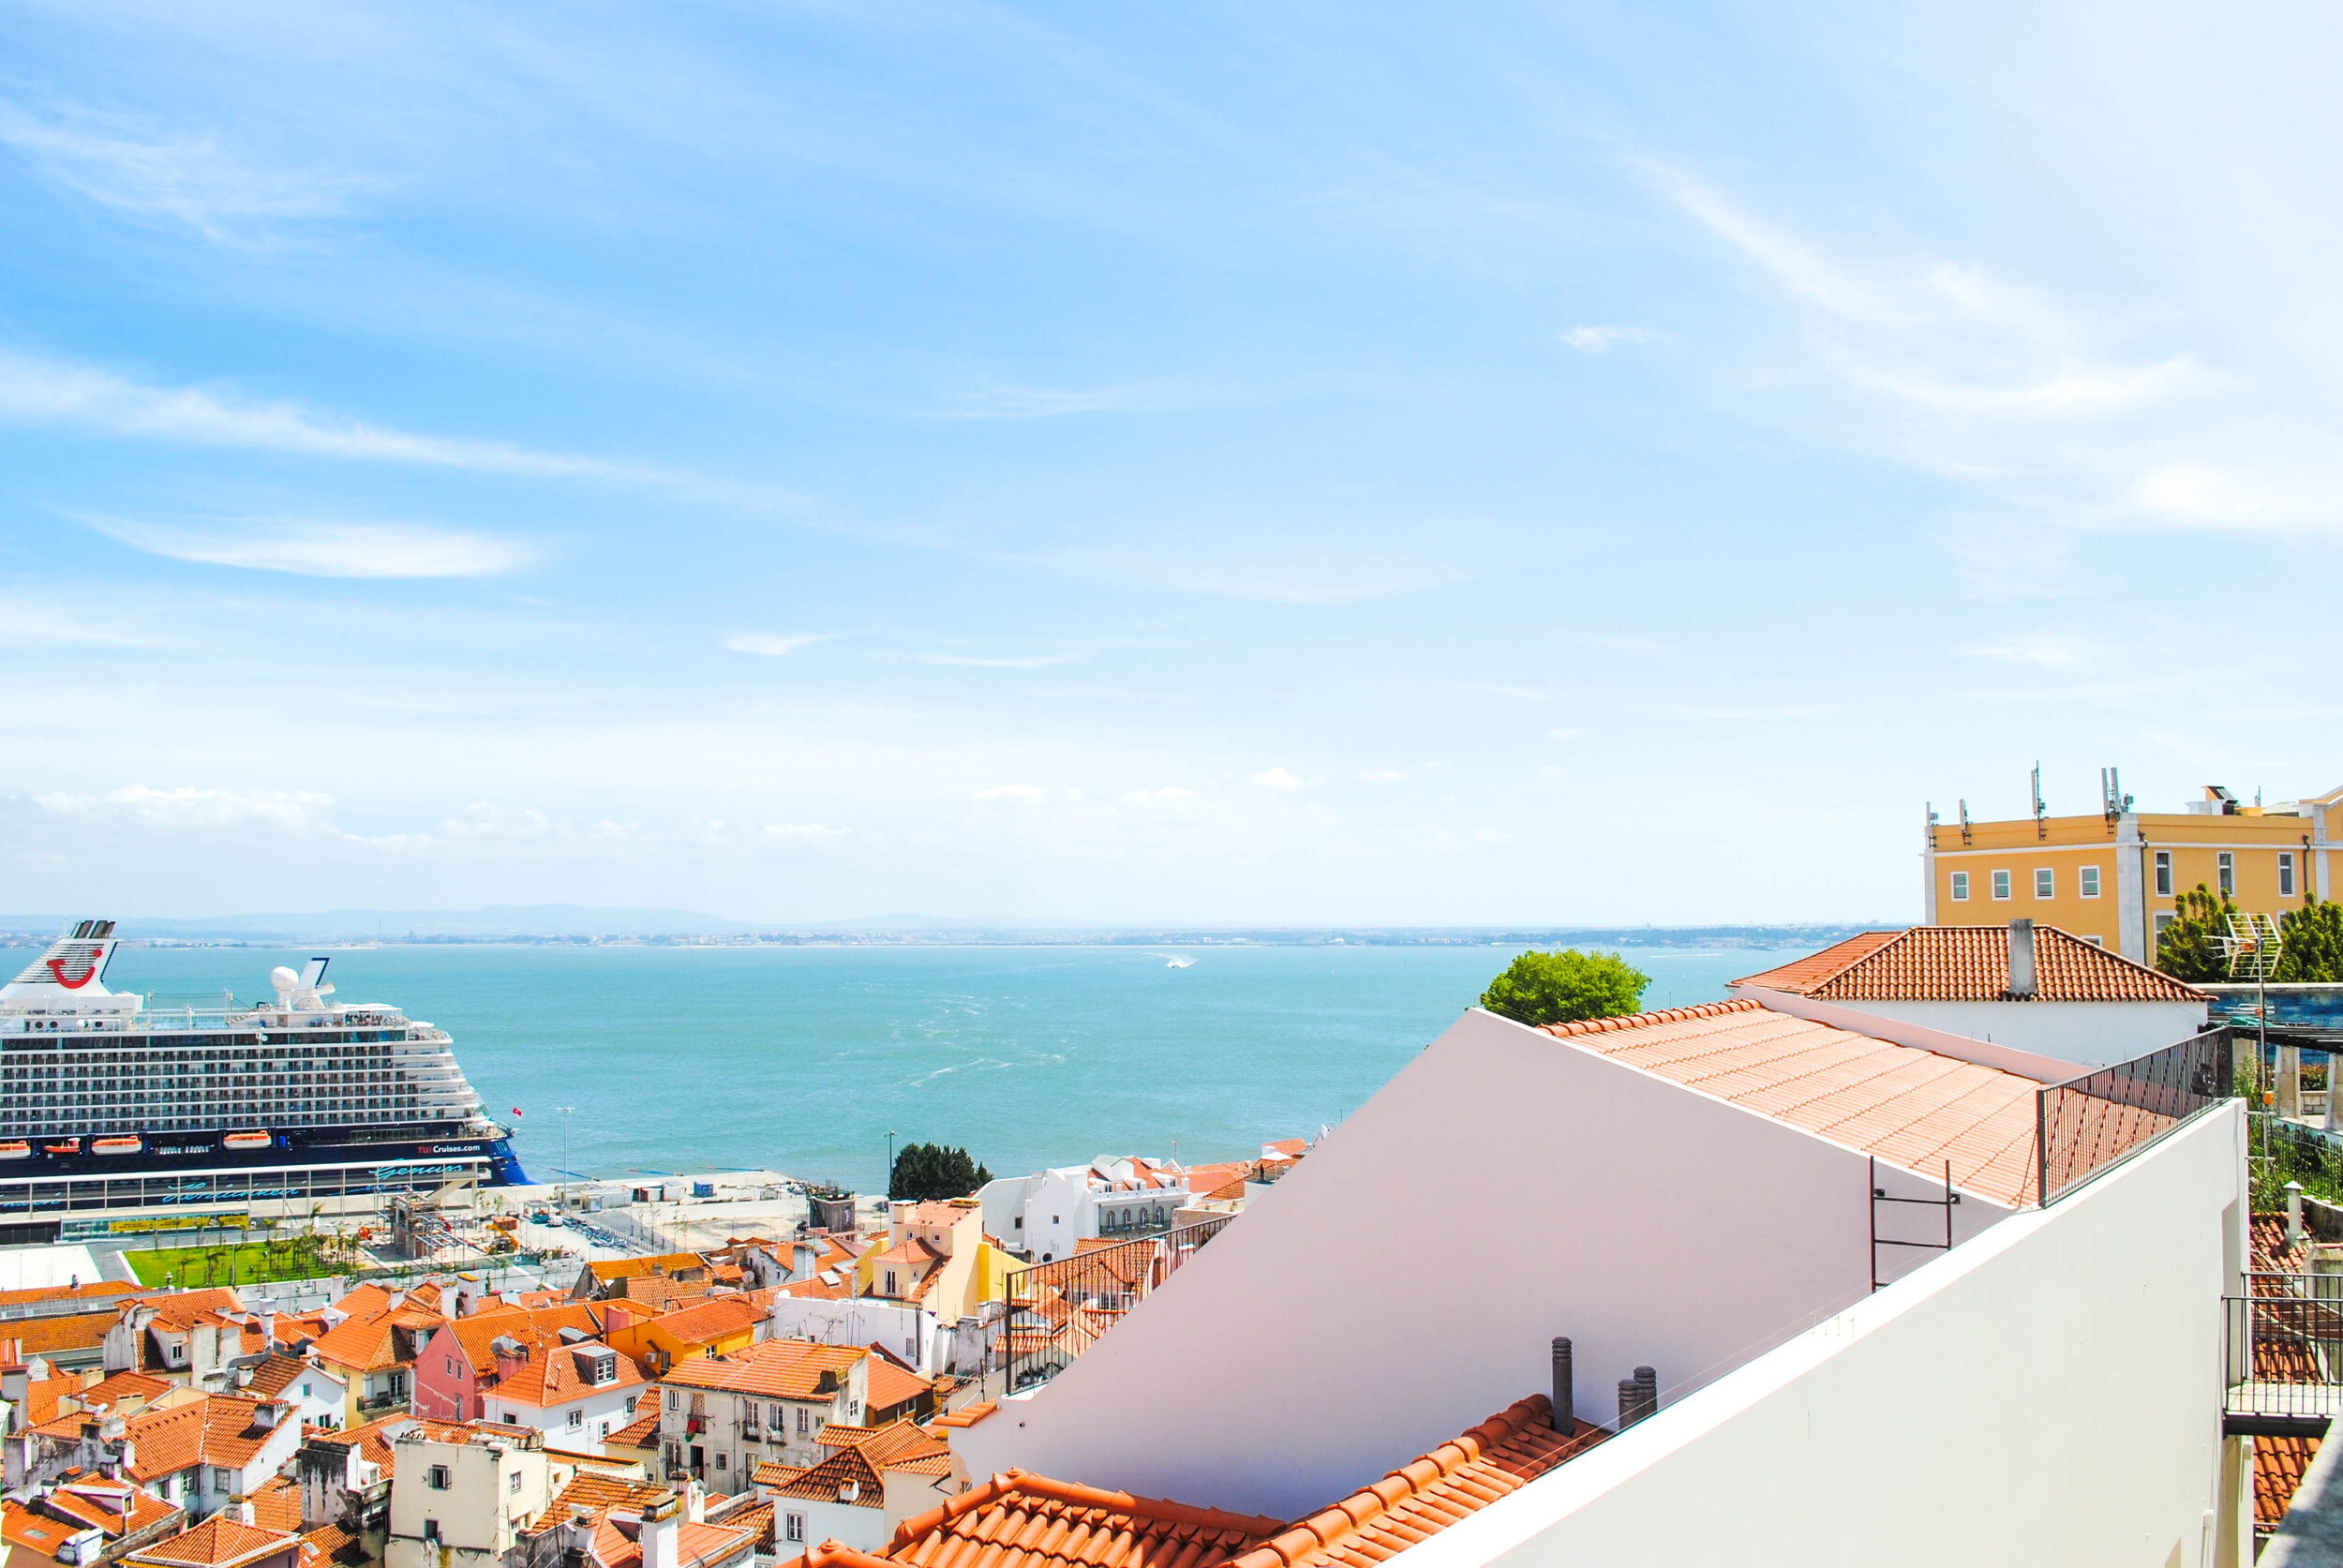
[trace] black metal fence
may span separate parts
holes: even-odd
[[[2202,1109],[2233,1096],[2234,1048],[2230,1029],[2218,1027],[2142,1056],[2044,1087],[2037,1095],[2037,1150],[2039,1202],[2046,1205]]]
[[[2277,1435],[2291,1431],[2319,1436],[2332,1417],[2343,1411],[2343,1276],[2257,1273],[2246,1277],[2248,1295],[2225,1297],[2224,1426],[2234,1434]]]
[[[1230,1214],[1175,1228],[1158,1235],[1082,1252],[1071,1257],[1014,1271],[1007,1277],[1005,1317],[1001,1321],[1003,1364],[1010,1391],[1033,1387],[1052,1378],[1157,1288],[1235,1217]]]

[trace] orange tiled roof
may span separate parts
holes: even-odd
[[[1331,1505],[1235,1559],[1231,1568],[1317,1568],[1321,1563],[1354,1568],[1381,1561],[1530,1482],[1610,1435],[1594,1425],[1582,1422],[1575,1436],[1567,1439],[1552,1429],[1550,1401],[1540,1394],[1525,1399],[1374,1484]]]
[[[54,1557],[80,1528],[35,1513],[24,1505],[12,1501],[0,1501],[0,1539],[11,1547],[22,1547],[45,1557]]]
[[[696,1305],[646,1320],[657,1324],[662,1334],[686,1345],[709,1344],[754,1327],[764,1318],[765,1307],[752,1298],[755,1292],[718,1296]]]
[[[129,1484],[92,1476],[58,1485],[42,1499],[42,1504],[53,1513],[77,1521],[76,1528],[96,1528],[117,1539],[161,1523],[182,1510]]]
[[[1995,926],[1917,926],[1903,932],[1870,932],[1789,964],[1732,982],[1835,1001],[1888,1000],[1979,1001],[2008,1000],[2008,929]],[[2035,925],[2037,985],[2032,1000],[2202,1002],[2208,995],[2171,977],[2056,928]]]
[[[52,1358],[65,1353],[100,1350],[107,1334],[120,1319],[113,1309],[97,1312],[56,1315],[10,1321],[6,1325],[7,1337],[19,1342],[19,1355],[27,1359],[36,1356]]]
[[[369,1422],[338,1430],[316,1434],[317,1439],[346,1447],[356,1446],[362,1458],[377,1466],[381,1475],[387,1477],[394,1475],[395,1452],[393,1441],[399,1433],[418,1424],[417,1418],[405,1411],[395,1411]]]
[[[821,1373],[834,1373],[843,1383],[854,1366],[870,1354],[861,1347],[822,1345],[796,1339],[774,1339],[756,1343],[729,1355],[696,1358],[677,1363],[662,1379],[668,1385],[721,1390],[766,1396],[813,1398]]]
[[[272,1437],[276,1428],[260,1426],[257,1417],[263,1401],[225,1395],[208,1395],[188,1403],[130,1416],[126,1434],[135,1443],[133,1463],[128,1468],[134,1478],[143,1484],[200,1463],[238,1469],[250,1461]],[[294,1413],[281,1407],[280,1424],[294,1421]]]
[[[573,1508],[582,1507],[598,1516],[616,1506],[637,1509],[656,1501],[668,1490],[664,1486],[628,1480],[599,1471],[579,1471],[560,1491],[538,1518],[539,1525],[562,1522],[570,1517]]]
[[[931,1426],[950,1429],[963,1428],[974,1426],[994,1413],[999,1409],[996,1401],[984,1401],[965,1406],[936,1418]]]
[[[155,1544],[130,1555],[128,1561],[168,1565],[172,1568],[231,1568],[297,1546],[299,1536],[288,1531],[242,1523],[222,1513],[179,1535]]]
[[[775,1506],[769,1501],[735,1508],[724,1513],[715,1522],[727,1529],[745,1531],[754,1533],[757,1552],[770,1556],[774,1548]]]
[[[2251,1440],[2256,1527],[2261,1531],[2273,1531],[2283,1520],[2311,1462],[2320,1449],[2321,1439],[2306,1437],[2256,1437]]]
[[[604,1441],[605,1448],[611,1446],[651,1448],[656,1446],[661,1416],[656,1392],[638,1404],[638,1413],[629,1424]]]
[[[2040,1086],[2031,1079],[1772,1011],[1747,998],[1672,1010],[1544,1026],[1544,1033],[1921,1174],[1940,1173],[1948,1159],[1955,1186],[2007,1206],[2031,1205],[2037,1184],[2036,1095]]]
[[[580,1376],[575,1351],[605,1351],[611,1349],[593,1340],[568,1344],[546,1341],[532,1347],[528,1359],[494,1384],[494,1396],[500,1401],[527,1405],[542,1410],[572,1401],[595,1391],[639,1387],[647,1381],[631,1357],[612,1351],[616,1366],[616,1381],[601,1384],[589,1384]]]
[[[255,1524],[297,1534],[302,1531],[301,1494],[298,1486],[291,1480],[279,1476],[272,1479],[246,1495],[246,1501],[254,1507]]]
[[[933,1393],[933,1385],[929,1380],[901,1366],[883,1352],[872,1355],[867,1375],[866,1404],[871,1411],[883,1412]]]
[[[0,1308],[68,1300],[90,1300],[102,1303],[116,1297],[140,1293],[142,1288],[132,1282],[93,1281],[75,1285],[25,1288],[0,1292]]]
[[[329,1523],[305,1532],[302,1537],[304,1563],[321,1562],[338,1560],[358,1543],[339,1526]]]
[[[886,1552],[887,1561],[918,1568],[1084,1568],[1112,1564],[1115,1568],[1211,1568],[1264,1541],[1282,1528],[1281,1522],[1093,1488],[1009,1471],[899,1526]],[[848,1567],[864,1554],[847,1554],[834,1543],[825,1543],[808,1554],[808,1568]]]
[[[602,1283],[645,1275],[657,1274],[675,1275],[689,1272],[704,1272],[707,1264],[698,1253],[680,1253],[593,1262],[589,1263],[588,1268],[592,1277]]]

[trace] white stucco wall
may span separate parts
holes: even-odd
[[[949,1368],[938,1365],[937,1316],[918,1305],[873,1298],[801,1299],[785,1295],[775,1297],[769,1317],[771,1337],[810,1339],[824,1344],[868,1346],[876,1342],[914,1364],[918,1371],[931,1376]],[[951,1340],[948,1335],[940,1337],[947,1347]]]
[[[2015,1049],[2091,1068],[2122,1062],[2193,1037],[2205,1027],[2206,1007],[2203,1003],[2134,1002],[1979,1002],[1866,1000],[1834,1004],[1850,1014],[1903,1022],[1947,1034]]]
[[[1693,1389],[1865,1295],[1871,1285],[1869,1166],[1863,1156],[1477,1009],[1464,1016],[1134,1312],[1056,1380],[953,1437],[973,1475],[1018,1466],[1051,1476],[1194,1503],[1290,1516],[1359,1486],[1549,1383],[1549,1339],[1574,1337],[1581,1410],[1607,1420],[1616,1414],[1616,1383],[1640,1363],[1655,1366],[1664,1392]],[[1974,1198],[1954,1211],[1963,1237],[2007,1217]],[[1929,1188],[1883,1166],[1883,1185],[1916,1197]],[[1937,1254],[1889,1250],[1889,1270],[1908,1269]],[[1942,1210],[1903,1208],[1915,1229],[1942,1224]]]
[[[2220,1419],[2221,1294],[2243,1248],[2244,1116],[2231,1101],[2043,1211],[2028,1211],[1410,1551],[1410,1568],[1562,1568],[1589,1563],[1732,1563],[1749,1568],[1896,1563],[1906,1568],[2101,1564],[2183,1568],[2236,1562],[2241,1500],[2223,1484]]]

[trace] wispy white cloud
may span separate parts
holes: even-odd
[[[84,516],[79,519],[112,538],[148,553],[180,560],[308,576],[348,578],[432,578],[488,575],[514,570],[536,559],[533,547],[507,538],[425,524],[242,518],[231,524],[191,528],[112,517]]]
[[[1560,339],[1566,345],[1586,354],[1602,354],[1618,344],[1650,342],[1658,336],[1649,329],[1619,324],[1589,324],[1573,327],[1560,333]]]
[[[335,833],[332,795],[304,792],[225,790],[183,786],[165,788],[132,784],[101,795],[50,793],[34,796],[34,803],[42,810],[68,816],[121,815],[149,826],[180,830],[202,829],[218,830],[256,825],[300,836]]]
[[[936,665],[1001,669],[1033,669],[1069,663],[1087,656],[1088,650],[1046,655],[993,657],[939,654],[919,655],[921,662]]]
[[[828,634],[777,635],[755,633],[734,633],[724,639],[724,648],[732,651],[768,657],[783,657],[826,639]]]
[[[526,478],[591,482],[660,491],[679,500],[773,511],[800,507],[804,498],[771,486],[716,479],[683,470],[479,439],[429,435],[320,412],[291,401],[256,402],[210,386],[154,386],[104,369],[0,351],[0,421],[72,426],[115,437],[154,440],[192,446],[263,451],[336,460],[412,466]]]
[[[76,107],[44,117],[0,100],[0,142],[13,149],[51,179],[108,208],[175,221],[219,244],[249,248],[267,246],[285,220],[321,218],[345,212],[350,198],[371,183],[351,176],[267,167],[235,157],[210,136],[157,135],[150,129]]]
[[[1662,640],[1640,635],[1587,632],[1577,634],[1576,640],[1588,647],[1609,650],[1649,653],[1662,653],[1675,651],[1675,645]]]
[[[2052,671],[2068,672],[2082,669],[2094,661],[2096,650],[2079,638],[2056,635],[2024,635],[1993,643],[1976,646],[1964,650],[1969,656],[2007,663],[2030,665]]]
[[[1256,787],[1279,793],[1292,793],[1301,791],[1307,787],[1306,781],[1281,767],[1274,767],[1252,776],[1251,782]]]
[[[2216,381],[2192,356],[2181,353],[2156,364],[2093,367],[2064,361],[2043,379],[2012,385],[1959,384],[1923,377],[1854,367],[1848,373],[1858,384],[1883,391],[1914,404],[1952,412],[1999,418],[2089,418],[2138,410],[2181,393],[2211,386]]]
[[[1405,782],[1410,777],[1406,770],[1394,768],[1379,768],[1363,770],[1358,776],[1361,782],[1379,784],[1396,784]]]
[[[2343,520],[2343,474],[2321,474],[2293,471],[2258,471],[2203,464],[2173,464],[2155,467],[2141,474],[2130,486],[2129,498],[2139,510],[2169,524],[2242,530],[2280,530],[2332,525]]]

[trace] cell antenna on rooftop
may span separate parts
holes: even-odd
[[[2031,793],[2033,813],[2037,828],[2037,839],[2046,839],[2046,806],[2040,790],[2040,767],[2037,760],[2031,773]]]
[[[1973,842],[1971,819],[1964,798],[1959,800],[1959,819],[1962,842],[1965,846]]]
[[[2133,809],[2133,798],[2123,793],[2120,783],[2119,769],[2113,767],[2101,769],[2102,781],[2103,811],[2112,833],[2120,817]]]

